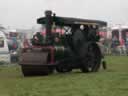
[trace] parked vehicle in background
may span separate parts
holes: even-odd
[[[126,25],[119,25],[112,27],[112,33],[111,31],[112,35],[112,47],[114,51],[112,52],[116,53],[115,52],[120,54],[121,55],[126,55],[127,54],[128,46],[128,38],[127,40],[128,36],[128,26]]]
[[[10,57],[8,45],[6,36],[5,35],[1,30],[0,33],[0,63],[2,63],[7,62],[5,63],[10,63]]]
[[[122,26],[121,34],[123,39],[122,40],[123,42],[122,43],[124,44],[125,48],[125,54],[127,54],[128,56],[128,26]]]

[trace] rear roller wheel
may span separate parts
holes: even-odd
[[[81,62],[82,60],[81,64],[82,62],[81,67],[81,71],[84,72],[97,72],[99,70],[102,56],[101,57],[101,52],[99,46],[95,43],[89,43],[87,44],[86,44],[82,47],[81,52],[82,59]]]

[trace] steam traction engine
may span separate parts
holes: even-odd
[[[69,72],[73,69],[79,68],[83,72],[97,72],[100,67],[101,61],[103,56],[101,51],[97,43],[98,42],[100,38],[98,34],[97,33],[99,28],[107,25],[107,23],[102,21],[94,20],[80,19],[76,18],[60,17],[57,16],[50,11],[46,11],[44,17],[37,19],[37,23],[42,25],[43,30],[44,30],[44,34],[42,34],[43,32],[37,32],[33,37],[31,41],[32,43],[32,47],[28,48],[22,48],[20,57],[19,62],[21,66],[24,76],[43,75],[47,75],[51,73],[55,70],[60,73]]]

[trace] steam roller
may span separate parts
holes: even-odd
[[[30,41],[32,44],[32,46],[25,47],[21,49],[21,52],[19,58],[19,63],[21,67],[23,75],[26,76],[48,75],[52,73],[56,70],[56,72],[61,73],[65,73],[70,72],[74,69],[80,69],[83,73],[90,72],[97,72],[100,68],[101,63],[104,56],[103,55],[98,43],[101,37],[97,34],[100,28],[107,26],[107,23],[103,21],[97,20],[80,19],[78,18],[64,17],[56,16],[56,14],[49,10],[45,11],[45,16],[37,19],[37,23],[42,25],[41,31],[34,34]]]

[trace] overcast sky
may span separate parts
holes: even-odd
[[[44,15],[44,11],[48,9],[52,10],[57,13],[56,14],[56,15],[63,16],[77,17],[93,19],[97,19],[107,21],[108,23],[119,24],[128,24],[128,1],[126,0],[0,0],[0,24],[4,25],[5,26],[10,26],[16,28],[31,28],[31,27],[36,25],[36,19]]]

